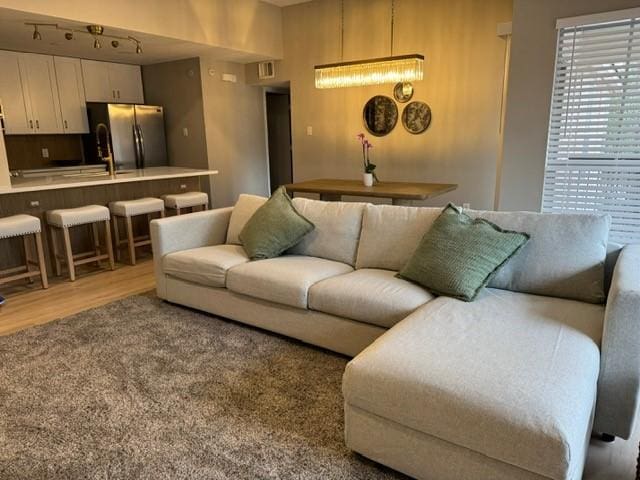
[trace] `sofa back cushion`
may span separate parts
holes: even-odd
[[[302,215],[315,225],[315,229],[304,237],[298,244],[287,252],[291,254],[313,256],[341,262],[353,266],[355,265],[356,255],[360,234],[365,203],[345,202],[327,202],[297,197],[293,199],[293,205]]]
[[[252,217],[256,210],[264,204],[267,200],[267,198],[259,196],[247,194],[241,194],[232,211],[227,232],[226,243],[240,245],[242,244],[239,237],[240,233],[249,219]]]
[[[361,236],[357,255],[356,268],[374,268],[398,271],[402,269],[416,249],[422,238],[442,211],[442,208],[417,207],[367,204],[364,210]]]
[[[487,219],[505,229],[524,232],[530,235],[530,241],[522,247],[518,254],[503,266],[491,280],[488,286],[513,291],[579,300],[592,303],[603,303],[605,299],[605,263],[610,219],[609,215],[591,214],[545,214],[529,212],[497,212],[468,210],[468,215]]]

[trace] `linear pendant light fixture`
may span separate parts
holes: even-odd
[[[417,54],[393,56],[395,0],[391,0],[391,40],[390,57],[335,63],[315,66],[315,86],[319,89],[336,88],[416,81],[423,79],[423,70],[424,56]],[[341,0],[341,60],[344,56],[344,0]]]

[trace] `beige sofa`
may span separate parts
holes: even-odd
[[[317,228],[283,257],[249,262],[237,236],[243,225],[265,199],[242,195],[237,206],[152,221],[151,227],[158,295],[165,300],[280,333],[354,357],[346,368],[343,383],[346,443],[352,450],[419,479],[580,479],[591,429],[628,439],[635,421],[640,373],[640,247],[610,248],[609,259],[615,266],[607,299],[605,273],[609,217],[598,215],[549,215],[530,213],[470,212],[510,229],[530,232],[532,239],[499,273],[475,302],[469,303],[430,294],[422,288],[395,277],[441,209],[293,199],[295,205]]]

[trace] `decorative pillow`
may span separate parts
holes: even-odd
[[[471,302],[495,273],[528,241],[529,235],[525,233],[507,231],[484,219],[472,219],[450,203],[434,222],[430,230],[425,234],[413,255],[397,276],[418,283],[434,294],[448,296]]]
[[[296,210],[284,188],[280,187],[253,215],[246,223],[239,236],[245,250],[251,260],[266,259],[276,257],[299,242],[307,234],[315,228],[314,224],[309,221]]]
[[[247,194],[241,194],[232,211],[229,223],[227,234],[226,243],[231,244],[241,245],[239,235],[247,222],[252,216],[268,199],[265,197]]]

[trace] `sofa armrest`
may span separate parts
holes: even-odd
[[[162,260],[165,255],[173,252],[200,247],[225,243],[229,221],[233,207],[229,207],[152,220],[150,226],[157,294],[161,298],[166,298],[166,285],[164,273],[162,269]]]
[[[640,387],[640,245],[627,245],[622,249],[614,270],[606,306],[601,349],[601,361],[594,431],[610,434],[627,440],[630,436],[635,422],[639,399]]]

